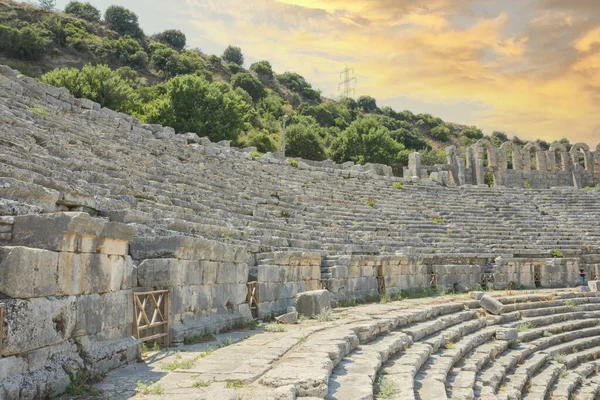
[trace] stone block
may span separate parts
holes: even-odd
[[[76,325],[76,300],[74,296],[56,298],[37,298],[26,300],[8,299],[0,300],[5,305],[5,330],[3,346],[0,351],[3,356],[25,353],[43,347],[62,343],[69,338]],[[130,313],[128,318],[132,318]]]
[[[498,328],[496,331],[496,339],[500,340],[504,340],[508,341],[515,340],[518,338],[518,330],[515,328]]]
[[[217,275],[217,270],[221,264],[213,261],[200,261],[200,267],[202,271],[202,285],[211,285],[216,283]]]
[[[85,287],[84,294],[97,293],[114,292],[120,290],[125,274],[125,257],[116,255],[96,254],[87,255],[85,278]]]
[[[258,282],[284,282],[285,273],[282,266],[275,265],[257,265],[258,277]]]
[[[13,228],[13,245],[57,251],[78,252],[96,252],[98,241],[98,237],[104,229],[105,221],[98,218],[92,218],[87,213],[73,212],[16,216]]]
[[[296,311],[292,311],[285,314],[283,314],[275,318],[278,323],[287,324],[296,324],[298,320],[298,314]]]
[[[243,247],[225,244],[200,238],[184,236],[147,237],[136,237],[130,244],[130,252],[133,258],[138,260],[160,258],[174,258],[190,260],[204,260],[228,262],[234,262],[239,259],[247,257],[247,252],[243,251]]]
[[[145,287],[169,287],[187,285],[200,285],[202,282],[202,271],[199,261],[191,260],[182,260],[170,258],[168,259],[151,259],[145,260],[137,267],[137,278],[138,286]]]
[[[310,291],[297,294],[294,300],[294,305],[299,314],[310,318],[314,317],[324,311],[330,309],[330,293],[326,290],[319,290],[315,291]]]
[[[479,291],[474,291],[470,293],[470,297],[477,300],[481,300],[481,299],[485,294],[485,292]]]
[[[590,289],[591,292],[600,292],[600,281],[596,280],[592,281],[588,281],[588,285]]]
[[[487,311],[493,314],[498,315],[503,313],[504,309],[504,307],[502,303],[496,299],[490,296],[486,295],[485,295],[481,297],[480,302],[481,307],[485,309]]]
[[[5,177],[0,177],[0,198],[23,203],[42,208],[44,212],[52,212],[56,210],[56,203],[59,199],[60,193],[55,190],[46,188],[42,186],[28,182],[24,182],[16,179]]]
[[[43,250],[24,247],[0,247],[0,292],[8,296],[15,298],[26,298],[43,297],[56,295],[57,291],[57,276],[58,254],[54,252]]]
[[[134,227],[125,224],[114,222],[107,222],[104,226],[104,228],[98,241],[96,251],[100,253],[114,255],[128,255],[128,243],[135,237],[136,231]]]

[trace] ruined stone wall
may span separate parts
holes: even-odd
[[[489,184],[486,173],[493,177],[493,185],[519,188],[524,187],[539,189],[561,186],[568,186],[581,188],[594,186],[600,182],[600,151],[591,151],[588,145],[581,143],[573,144],[569,150],[563,145],[557,142],[553,143],[548,151],[543,151],[537,143],[529,143],[521,150],[513,142],[505,142],[498,148],[494,147],[487,139],[482,139],[466,149],[466,163],[462,158],[459,150],[454,146],[450,146],[446,149],[451,173],[452,181],[454,185],[468,184],[475,185]]]
[[[522,288],[529,288],[542,287],[546,288],[557,287],[566,287],[579,285],[580,280],[579,275],[580,261],[576,258],[551,258],[547,259],[539,258],[499,258],[494,265],[494,288],[498,289],[511,288],[515,289]]]
[[[251,273],[250,280],[258,282],[258,317],[262,318],[266,316],[275,315],[286,313],[289,307],[293,306],[294,298],[297,294],[302,292],[321,289],[321,254],[316,252],[284,251],[271,253],[261,254],[256,266]]]
[[[60,393],[65,390],[70,381],[69,374],[75,375],[82,369],[92,376],[98,376],[125,363],[136,359],[139,349],[137,341],[131,338],[132,294],[132,279],[133,263],[128,254],[128,243],[135,232],[128,226],[91,217],[83,213],[62,213],[58,214],[14,216],[11,226],[10,245],[0,247],[0,292],[6,297],[0,298],[0,306],[4,307],[4,337],[0,349],[0,398],[41,398],[53,391]]]

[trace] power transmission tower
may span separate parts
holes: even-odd
[[[350,97],[351,94],[355,94],[355,90],[351,83],[356,84],[356,79],[354,76],[354,68],[346,67],[340,74],[340,81],[338,85],[338,90],[340,90],[340,97],[345,98]]]

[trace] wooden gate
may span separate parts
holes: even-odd
[[[133,336],[139,339],[143,342],[155,340],[163,338],[163,346],[169,346],[169,290],[158,290],[147,292],[133,292],[134,305]],[[152,314],[151,318],[147,315]],[[154,328],[162,328],[160,330]]]
[[[259,302],[258,282],[247,282],[247,303],[253,316],[258,318],[258,300]]]

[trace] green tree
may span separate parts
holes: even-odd
[[[355,121],[335,139],[333,141],[330,148],[330,156],[334,161],[339,163],[347,161],[352,161],[362,164],[369,162],[388,164],[394,163],[398,158],[399,152],[403,150],[403,146],[392,139],[387,128],[379,124],[375,119],[369,118],[362,118]]]
[[[430,135],[432,138],[442,142],[446,142],[449,141],[451,133],[449,128],[443,124],[441,124],[434,127],[434,128],[430,130]]]
[[[38,6],[43,9],[48,10],[54,10],[56,6],[56,0],[38,0]]]
[[[320,161],[326,158],[324,145],[319,134],[320,127],[312,117],[302,117],[297,120],[298,122],[289,126],[286,130],[286,155],[293,157],[300,157],[306,159]]]
[[[274,77],[274,73],[271,64],[267,61],[263,60],[256,63],[254,63],[250,66],[250,70],[256,73],[258,77],[264,84],[268,84]]]
[[[378,110],[376,99],[370,96],[360,96],[357,101],[358,107],[364,111],[366,113],[376,113]]]
[[[278,151],[275,135],[271,134],[263,129],[251,128],[248,133],[240,137],[238,142],[239,147],[248,147],[252,146],[257,148],[257,151],[263,153],[270,152],[274,152]]]
[[[408,149],[421,150],[426,149],[430,149],[431,147],[426,140],[425,140],[411,130],[404,127],[390,132],[390,135],[394,140],[403,145]],[[401,122],[406,122],[404,121],[398,121]]]
[[[226,62],[233,62],[241,66],[244,64],[244,57],[242,51],[240,47],[233,46],[229,45],[225,50],[222,57]]]
[[[15,57],[27,60],[35,60],[40,58],[45,54],[48,47],[52,42],[50,38],[52,35],[50,31],[38,25],[24,24],[20,29],[4,25],[0,25],[0,49]]]
[[[128,35],[124,35],[115,40],[111,41],[110,45],[114,52],[115,56],[119,62],[129,65],[141,67],[145,67],[148,61],[148,57],[143,48],[137,40]]]
[[[285,72],[285,73],[275,76],[279,82],[290,90],[299,94],[307,100],[315,103],[320,102],[321,96],[320,91],[313,89],[311,85],[306,81],[304,77],[296,73],[289,72]]]
[[[101,18],[100,10],[88,2],[84,3],[77,1],[72,1],[67,4],[64,10],[65,13],[73,15],[91,22],[100,22]]]
[[[139,38],[143,37],[143,32],[140,27],[138,21],[138,16],[133,12],[121,6],[116,6],[114,5],[107,8],[105,12],[104,19],[110,28],[122,35],[128,35],[135,38]]]
[[[184,33],[179,30],[171,29],[157,34],[153,36],[154,39],[174,49],[179,51],[184,49],[186,45],[186,37]]]
[[[116,71],[112,71],[108,66],[104,65],[93,66],[89,63],[79,71],[73,68],[68,68],[56,69],[47,73],[41,77],[42,81],[51,85],[65,87],[76,97],[87,98],[99,103],[103,106],[114,110],[131,113],[136,110],[138,103],[138,97],[135,91]]]
[[[208,136],[212,141],[229,140],[236,141],[245,125],[245,117],[251,106],[244,101],[242,97],[225,84],[216,82],[212,83],[199,76],[185,75],[173,78],[166,84],[166,94],[156,99],[144,108],[145,119],[149,122],[172,126],[178,132],[193,132],[201,136]]]
[[[265,89],[261,82],[257,79],[250,73],[239,73],[232,76],[231,81],[231,85],[235,88],[241,88],[247,92],[252,98],[255,103],[265,94]]]

